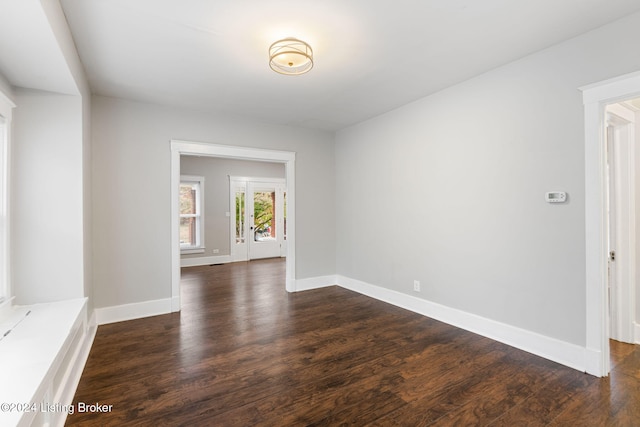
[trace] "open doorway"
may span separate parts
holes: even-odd
[[[284,164],[285,170],[285,178],[288,202],[287,211],[286,279],[285,284],[286,291],[295,292],[295,153],[291,152],[228,146],[186,141],[172,140],[171,145],[171,243],[172,257],[172,312],[180,311],[180,243],[179,220],[180,216],[179,197],[181,173],[180,162],[181,156],[205,156],[217,158],[279,163]]]
[[[282,200],[286,184],[284,163],[262,162],[201,156],[181,155],[180,160],[181,177],[180,208],[180,231],[181,267],[201,266],[270,257],[284,257],[287,251],[281,252],[283,239],[281,222],[284,222]],[[261,244],[260,250],[266,254],[249,258],[247,254],[249,243],[253,243],[249,234],[255,222],[256,231],[256,244]],[[251,210],[257,214],[254,222],[252,217],[240,222],[237,217],[240,209],[248,216]],[[248,179],[252,185],[250,192],[256,194],[255,198],[246,197]],[[261,193],[254,190],[256,182],[262,182]],[[240,246],[245,249],[243,257],[237,256],[242,253]],[[251,203],[255,209],[249,209]]]
[[[607,132],[607,106],[640,97],[640,71],[580,88],[583,92],[585,133],[585,234],[586,324],[585,371],[596,376],[607,376],[610,371],[610,315],[609,280],[611,256],[609,236],[611,232],[611,225],[609,208],[609,174],[608,155]],[[634,341],[638,343],[638,323],[633,323]],[[637,306],[631,317],[639,318],[637,310],[640,305],[633,303]],[[632,266],[637,262],[633,255],[627,255],[633,259]],[[617,232],[615,239],[621,237]],[[635,300],[640,292],[636,292]],[[637,290],[637,284],[632,288]],[[639,199],[634,196],[633,200]]]
[[[636,152],[637,123],[640,110],[640,98],[611,104],[605,107],[605,136],[607,192],[608,250],[608,267],[607,271],[609,312],[609,338],[626,343],[635,344],[634,331],[635,327],[636,293],[637,237],[637,223],[636,207],[638,198],[636,194],[636,179],[639,161]]]

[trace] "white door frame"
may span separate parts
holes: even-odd
[[[180,156],[205,156],[221,158],[271,162],[276,163],[283,163],[285,167],[285,176],[288,193],[287,231],[286,278],[285,288],[289,292],[295,292],[295,152],[281,151],[243,147],[221,145],[179,140],[171,140],[171,228],[172,312],[180,311],[180,259],[179,236],[179,195],[180,173]]]
[[[583,93],[585,137],[585,239],[586,249],[585,253],[586,269],[586,336],[585,371],[595,376],[607,376],[610,370],[609,351],[609,313],[607,292],[608,228],[606,209],[607,179],[606,175],[605,118],[605,106],[609,104],[640,96],[640,71],[580,88]]]
[[[612,184],[608,186],[610,194],[609,207],[610,239],[615,245],[610,250],[615,250],[615,260],[610,262],[609,286],[610,328],[610,338],[627,343],[634,343],[635,297],[636,278],[635,257],[636,252],[635,171],[635,112],[625,108],[620,103],[606,106],[606,125],[608,130],[609,156],[609,177]]]

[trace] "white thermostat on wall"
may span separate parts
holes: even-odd
[[[545,196],[545,200],[549,203],[563,203],[567,200],[567,196],[566,192],[558,191],[553,191],[551,192],[547,192]]]

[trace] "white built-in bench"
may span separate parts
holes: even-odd
[[[68,414],[64,411],[70,406],[95,333],[95,328],[89,329],[87,319],[87,302],[86,298],[65,301],[13,307],[3,316],[0,325],[0,405],[0,426],[62,426]]]

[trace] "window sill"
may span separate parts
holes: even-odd
[[[1,323],[7,318],[11,315],[13,306],[12,303],[15,297],[12,297],[0,302],[0,323]]]
[[[180,255],[193,254],[205,253],[205,248],[189,248],[185,249],[181,249],[180,253],[182,254]]]
[[[50,303],[44,303],[25,306],[12,306],[12,330],[0,343],[0,377],[4,383],[0,391],[0,402],[28,403],[38,405],[59,405],[66,408],[71,404],[76,385],[75,381],[80,377],[93,338],[88,336],[86,298]],[[63,425],[68,412],[63,411],[19,411],[0,412],[0,425],[6,426],[21,425]]]

